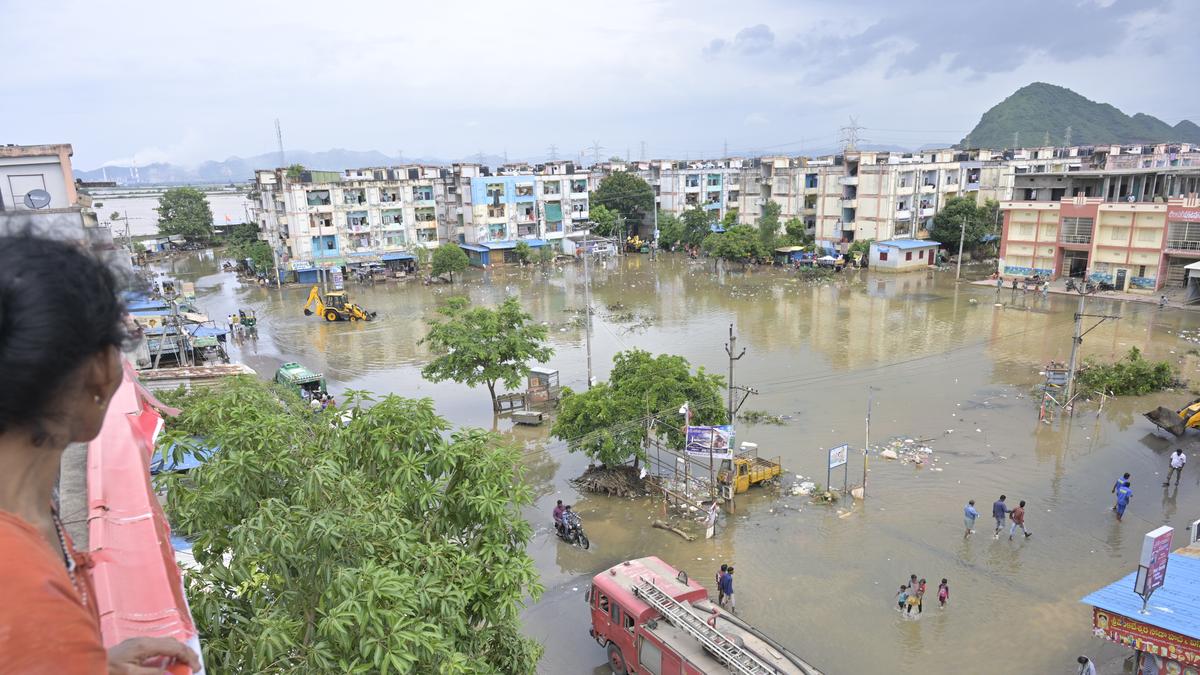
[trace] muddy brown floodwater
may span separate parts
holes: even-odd
[[[1064,296],[1041,297],[954,283],[953,272],[886,275],[855,271],[829,283],[799,283],[783,271],[716,271],[711,263],[635,256],[597,266],[592,279],[596,314],[594,361],[598,378],[606,378],[614,353],[631,347],[676,354],[723,375],[728,367],[723,348],[730,322],[747,352],[737,367],[737,383],[758,389],[745,407],[792,417],[784,426],[740,424],[737,439],[757,442],[763,455],[781,455],[785,471],[824,482],[825,449],[844,442],[862,448],[868,388],[873,388],[872,439],[929,438],[939,471],[872,458],[868,499],[848,513],[764,488],[743,499],[712,540],[690,543],[649,526],[658,506],[648,501],[577,495],[569,483],[587,464],[548,436],[548,427],[514,429],[504,417],[494,422],[485,389],[425,382],[418,371],[430,355],[418,342],[437,303],[456,292],[487,304],[515,294],[537,319],[548,323],[563,384],[579,388],[585,383],[584,332],[570,321],[582,304],[582,269],[571,266],[541,270],[471,271],[454,287],[396,284],[348,287],[353,299],[380,314],[372,324],[331,324],[300,313],[307,290],[243,287],[207,253],[167,265],[179,277],[198,281],[201,304],[215,317],[245,305],[258,310],[261,337],[239,356],[267,378],[282,361],[299,361],[326,374],[335,393],[351,388],[434,399],[441,414],[456,424],[494,428],[523,448],[539,503],[527,513],[537,530],[530,547],[547,591],[524,613],[526,631],[546,644],[542,673],[606,673],[605,654],[589,637],[583,594],[591,575],[622,559],[655,554],[709,583],[719,562],[735,563],[740,614],[828,673],[1069,673],[1082,652],[1104,661],[1124,652],[1091,636],[1089,611],[1078,598],[1134,570],[1143,534],[1164,522],[1177,528],[1176,546],[1184,544],[1184,525],[1200,515],[1200,469],[1188,471],[1179,490],[1160,488],[1172,442],[1139,415],[1160,404],[1175,406],[1190,395],[1181,391],[1084,406],[1073,418],[1041,425],[1034,392],[1043,363],[1068,358],[1075,300]],[[1200,381],[1195,347],[1178,333],[1200,327],[1196,313],[1096,299],[1088,312],[1122,315],[1086,335],[1082,354],[1110,360],[1136,345],[1152,357],[1171,359],[1188,379]],[[1026,541],[992,540],[989,507],[1000,493],[1028,502],[1027,524],[1035,534]],[[555,498],[578,505],[593,545],[587,552],[559,543],[547,526]],[[929,580],[931,608],[917,620],[905,620],[891,606],[898,587],[912,572]],[[1123,523],[1112,518],[1110,485],[1124,471],[1132,471],[1134,499]],[[963,541],[962,508],[973,497],[981,514],[976,537]],[[934,588],[948,577],[952,596],[946,610],[937,609]],[[851,478],[861,471],[861,456],[851,452]]]

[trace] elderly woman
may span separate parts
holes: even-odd
[[[28,236],[0,236],[0,376],[5,384],[0,389],[0,671],[18,673],[118,673],[136,675],[159,673],[177,661],[198,669],[198,658],[188,647],[173,639],[141,638],[128,640],[106,651],[101,640],[95,595],[91,589],[87,555],[75,552],[52,503],[61,457],[68,443],[89,441],[99,434],[108,404],[122,379],[120,348],[128,338],[114,274],[101,262],[71,244]]]

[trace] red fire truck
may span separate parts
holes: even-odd
[[[593,623],[588,633],[606,650],[613,672],[617,675],[637,674],[668,675],[820,675],[819,671],[745,622],[710,601],[705,588],[657,557],[647,557],[620,563],[595,575],[586,595]]]

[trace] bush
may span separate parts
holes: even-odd
[[[1125,357],[1112,364],[1098,364],[1089,359],[1084,361],[1084,366],[1077,375],[1078,390],[1082,392],[1101,392],[1113,395],[1142,395],[1174,386],[1177,381],[1172,366],[1166,361],[1151,362],[1143,358],[1141,351],[1133,346]]]

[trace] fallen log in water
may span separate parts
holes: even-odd
[[[675,533],[687,541],[691,542],[695,540],[695,537],[661,520],[654,520],[652,526],[655,528],[670,531]]]

